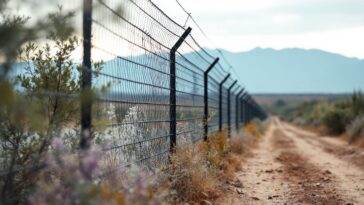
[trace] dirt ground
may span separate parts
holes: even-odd
[[[225,193],[222,201],[218,204],[288,204],[286,205],[294,204],[339,205],[364,204],[364,153],[361,149],[352,147],[348,145],[343,141],[335,138],[315,136],[317,135],[282,122],[275,118],[272,122],[265,135],[254,150],[252,156],[244,160],[242,167],[242,171],[236,173],[237,180],[241,182],[240,186],[229,185],[229,191]]]

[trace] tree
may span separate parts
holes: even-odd
[[[37,170],[42,167],[45,153],[50,149],[50,142],[54,136],[61,136],[66,128],[72,128],[77,127],[79,117],[80,103],[78,95],[81,90],[81,85],[80,74],[83,68],[81,64],[76,62],[72,58],[72,54],[78,46],[80,41],[74,35],[74,30],[70,21],[73,17],[73,12],[65,13],[62,11],[62,7],[59,7],[59,11],[48,15],[49,23],[46,31],[47,35],[46,41],[30,42],[20,51],[20,57],[21,61],[25,62],[24,72],[17,77],[17,81],[21,88],[19,93],[14,93],[16,100],[6,106],[1,108],[0,121],[1,158],[4,162],[2,167],[8,174],[1,176],[0,185],[2,189],[1,202],[12,204],[20,203],[22,198],[33,186],[37,179]],[[97,77],[102,67],[103,62],[93,63],[93,75]],[[11,199],[15,197],[15,201]]]

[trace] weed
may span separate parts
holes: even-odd
[[[99,178],[101,173],[100,169],[101,149],[97,146],[93,146],[90,150],[84,151],[79,154],[73,154],[65,148],[61,140],[57,138],[52,143],[54,151],[47,156],[46,162],[47,166],[42,172],[36,191],[28,198],[28,203],[33,205],[52,204],[58,205],[65,204],[115,204],[120,205],[131,204],[135,205],[142,204],[164,204],[165,194],[159,187],[159,181],[157,175],[142,170],[136,167],[130,168],[119,169],[105,178]]]
[[[191,145],[187,146],[187,145],[181,149],[178,149],[175,155],[171,159],[171,167],[170,178],[171,180],[170,185],[171,189],[175,191],[175,195],[174,202],[187,202],[193,204],[199,204],[206,200],[211,200],[216,199],[219,195],[219,182],[217,178],[217,173],[212,169],[208,165],[206,160],[201,151],[195,147]]]

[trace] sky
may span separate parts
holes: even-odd
[[[214,46],[235,52],[250,50],[257,47],[280,49],[296,47],[308,49],[319,49],[352,57],[364,59],[364,0],[222,0],[178,0],[188,12],[189,12],[208,35]],[[174,0],[154,0],[153,2],[161,8],[170,16],[181,24],[185,23],[187,15],[183,13],[181,9]],[[199,31],[194,31],[195,26],[190,19],[186,24],[192,26],[194,34]],[[206,46],[212,45],[207,40]]]
[[[209,37],[204,37],[197,27],[175,0],[151,0],[175,21],[182,25],[193,27],[192,34],[203,47],[224,49],[233,52],[249,51],[258,47],[265,48],[281,49],[290,48],[318,49],[351,57],[364,59],[364,0],[222,0],[178,0],[188,12],[191,12],[193,17]],[[110,52],[104,52],[93,48],[92,57],[94,61],[114,59],[116,55],[122,56],[139,55],[145,53],[143,49],[139,49],[124,42],[119,37],[104,30],[94,24],[93,29],[93,45]],[[75,23],[81,37],[81,5],[82,0],[49,0],[47,5],[36,0],[29,0],[31,7],[25,7],[21,4],[15,4],[24,0],[12,0],[13,11],[30,16],[34,19],[41,18],[48,13],[56,9],[56,2],[62,2],[66,9],[76,9],[77,13]],[[121,34],[126,36],[131,33],[118,21],[109,20],[108,15],[100,15],[95,8],[93,14],[107,23],[109,27],[114,29],[118,32],[122,30],[127,32]],[[241,77],[245,77],[246,68],[236,67],[227,69],[243,81],[250,90],[257,91],[258,87]],[[78,46],[72,57],[78,61],[82,61],[82,47]],[[107,0],[116,4],[131,1],[129,0]],[[306,86],[301,88],[311,92],[311,88]],[[297,88],[294,83],[286,88]],[[312,85],[309,81],[300,85]],[[344,83],[339,79],[333,83]],[[282,88],[271,91],[282,92]],[[133,16],[138,20],[138,12]],[[280,84],[279,78],[276,82],[271,84]],[[362,81],[358,80],[359,84],[363,85]],[[261,81],[256,83],[261,86]],[[341,77],[339,72],[336,76]],[[354,80],[349,77],[350,82]],[[332,76],[327,76],[332,80]],[[326,92],[326,88],[321,91]]]
[[[307,49],[319,49],[351,57],[364,59],[364,0],[222,0],[178,0],[188,12],[189,11],[208,36],[209,41],[201,34],[191,20],[187,20],[187,24],[193,28],[192,32],[201,45],[211,48],[219,48],[234,52],[238,52],[251,50],[257,47],[280,49],[297,47]],[[187,16],[175,0],[151,0],[173,19],[182,25],[186,23]],[[74,0],[64,0],[64,5],[74,5],[77,3],[70,3]],[[16,10],[23,7],[19,6],[12,6]],[[31,5],[39,6],[38,4],[32,3]],[[48,9],[42,9],[43,13]],[[49,4],[54,1],[50,0]]]

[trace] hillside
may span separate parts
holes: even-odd
[[[221,50],[225,56],[235,68],[242,79],[241,80],[252,93],[347,93],[355,90],[364,88],[364,60],[354,58],[350,58],[340,55],[327,52],[320,50],[308,50],[297,48],[278,50],[257,48],[250,51],[234,53],[225,50]]]
[[[319,50],[308,50],[296,48],[279,50],[257,48],[250,51],[234,53],[224,50],[220,50],[234,67],[241,78],[240,80],[248,89],[252,93],[321,93],[335,94],[340,93],[350,93],[355,90],[364,89],[364,60],[352,58]],[[114,59],[106,62],[103,71],[107,73],[111,72],[118,60]],[[24,64],[17,64],[15,71],[12,75],[22,73],[21,68]],[[144,55],[134,57],[137,62],[145,62]],[[188,59],[193,60],[195,56],[190,53],[185,55]],[[123,75],[133,76],[135,73],[125,72]],[[216,50],[206,49],[211,53],[216,54]],[[127,70],[131,70],[130,65],[122,65],[128,67]],[[226,62],[222,60],[220,62],[223,66]],[[205,63],[204,65],[199,65],[203,68],[206,67]],[[200,64],[197,60],[195,64]],[[225,68],[229,67],[225,64]]]
[[[260,105],[265,106],[271,106],[275,104],[279,101],[283,101],[286,104],[293,105],[297,105],[305,102],[320,101],[333,101],[337,100],[350,99],[352,95],[350,94],[318,94],[320,93],[314,94],[292,94],[286,93],[288,94],[257,94],[253,95],[254,98]]]

